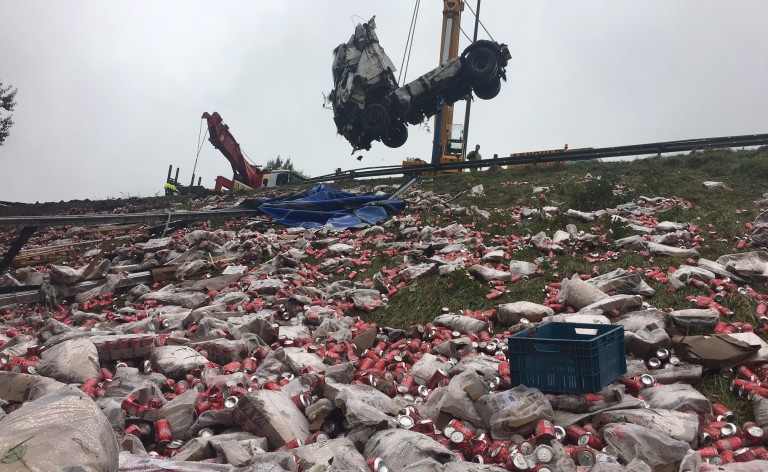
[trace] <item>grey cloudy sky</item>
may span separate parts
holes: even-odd
[[[432,127],[411,127],[409,141],[400,149],[390,149],[377,142],[360,163],[351,156],[351,146],[336,132],[331,111],[323,108],[323,95],[332,90],[331,51],[351,36],[355,24],[375,16],[381,45],[399,68],[415,1],[398,0],[234,1],[167,0],[163,2],[74,0],[58,1],[4,0],[0,13],[0,80],[18,88],[15,124],[0,152],[0,199],[24,202],[153,195],[161,190],[170,163],[181,167],[180,181],[187,182],[194,166],[201,112],[218,110],[249,157],[261,165],[274,156],[290,157],[298,168],[315,177],[342,168],[399,164],[405,156],[430,158]],[[482,0],[481,19],[495,40],[508,44],[513,57],[500,96],[490,101],[474,101],[469,144],[481,143],[483,156],[563,147],[598,147],[680,139],[768,132],[768,1],[662,0],[624,1]],[[442,1],[428,0],[421,3],[407,80],[438,66]],[[210,188],[216,176],[232,174],[228,162],[207,141],[200,152],[197,173]],[[473,17],[468,8],[462,18],[462,28],[471,37]],[[462,107],[457,107],[455,122],[463,121]],[[462,37],[461,50],[469,43]]]

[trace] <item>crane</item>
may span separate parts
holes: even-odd
[[[213,146],[221,152],[230,163],[234,174],[232,180],[219,175],[216,179],[215,191],[220,192],[222,188],[231,190],[243,185],[254,189],[261,188],[264,175],[260,165],[253,165],[247,162],[239,144],[229,130],[228,126],[224,123],[217,111],[212,114],[204,112],[202,116],[207,122],[209,133],[209,139]]]

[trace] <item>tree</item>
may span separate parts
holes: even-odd
[[[0,83],[0,111],[4,110],[9,113],[12,112],[16,104],[14,100],[17,90],[10,85],[4,88],[1,80]],[[8,137],[10,128],[14,123],[12,119],[13,114],[3,117],[3,113],[0,113],[0,146],[2,146],[6,138]]]
[[[274,170],[276,169],[291,170],[291,171],[295,170],[292,162],[290,157],[283,161],[280,155],[278,155],[277,158],[268,160],[263,170]]]

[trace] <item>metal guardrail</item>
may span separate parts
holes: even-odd
[[[79,225],[90,226],[108,224],[139,223],[158,221],[172,223],[180,221],[197,221],[213,219],[247,217],[261,214],[260,210],[252,209],[228,209],[201,211],[155,212],[125,214],[83,215],[28,216],[8,217],[0,217],[0,228],[7,227],[43,227],[67,225]]]
[[[319,183],[337,180],[344,180],[358,178],[397,175],[406,175],[443,170],[459,170],[486,167],[493,165],[497,166],[588,160],[603,158],[659,154],[709,149],[756,146],[768,145],[768,134],[754,134],[748,135],[682,140],[591,149],[580,149],[556,151],[549,151],[545,154],[520,156],[476,161],[467,161],[435,165],[429,164],[417,166],[388,166],[364,168],[344,171],[338,174],[330,174],[309,179],[304,183]]]

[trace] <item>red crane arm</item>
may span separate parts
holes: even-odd
[[[263,172],[258,166],[249,164],[242,153],[240,146],[230,132],[228,126],[224,124],[220,115],[216,111],[212,114],[206,112],[201,116],[207,120],[209,134],[209,139],[213,146],[221,152],[230,163],[236,179],[248,186],[252,188],[262,188]]]

